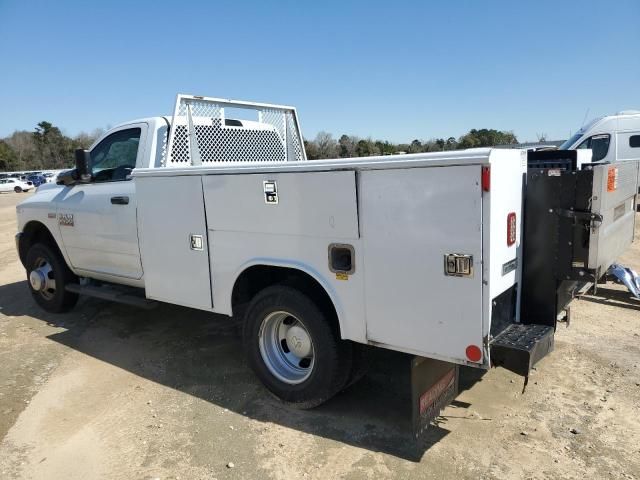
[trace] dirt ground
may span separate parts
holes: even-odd
[[[320,408],[303,412],[286,408],[267,394],[243,362],[237,323],[225,317],[167,305],[148,312],[86,298],[70,314],[52,315],[40,310],[31,299],[14,247],[15,204],[27,194],[4,194],[0,196],[0,460],[0,478],[5,479],[278,479],[317,478],[379,479],[383,478],[530,479],[640,478],[640,304],[618,285],[606,284],[595,295],[573,302],[571,328],[558,327],[555,351],[538,365],[523,395],[522,379],[500,368],[484,373],[466,368],[461,374],[461,393],[428,434],[427,445],[417,450],[406,434],[405,402],[399,392],[396,369],[406,357],[381,351],[368,376]],[[640,240],[620,260],[640,271]]]

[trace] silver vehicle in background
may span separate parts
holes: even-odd
[[[559,150],[589,149],[593,151],[592,162],[613,162],[621,160],[635,160],[640,159],[640,110],[627,110],[592,120],[584,126],[574,135],[560,146]]]

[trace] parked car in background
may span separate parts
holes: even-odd
[[[34,188],[33,183],[29,181],[25,182],[19,179],[13,178],[7,178],[5,179],[0,179],[0,192],[10,192],[12,191],[18,193],[27,192]]]
[[[27,177],[27,181],[31,182],[32,183],[34,187],[39,187],[42,183],[47,183],[47,179],[43,175],[39,174],[32,174],[28,176]]]

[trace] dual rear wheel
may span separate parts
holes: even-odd
[[[269,391],[284,402],[300,408],[312,408],[326,401],[345,387],[351,376],[353,355],[351,343],[340,339],[338,328],[330,312],[323,311],[310,297],[291,287],[276,285],[265,289],[256,295],[246,311],[243,336],[244,349],[250,366]]]

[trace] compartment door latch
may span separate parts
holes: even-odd
[[[444,254],[444,272],[446,276],[469,277],[473,277],[473,256],[465,254]]]
[[[274,205],[278,204],[278,197],[277,184],[275,180],[264,180],[263,184],[265,203]]]

